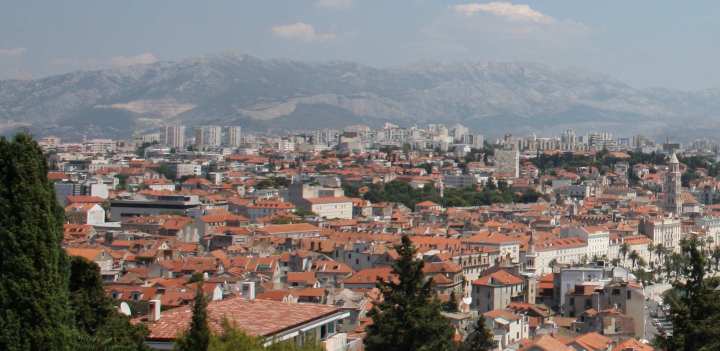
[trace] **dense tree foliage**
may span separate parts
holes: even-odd
[[[448,301],[443,303],[442,306],[442,310],[445,312],[457,312],[458,310],[458,304],[457,297],[455,293],[455,291],[452,291],[448,297]]]
[[[302,346],[298,346],[291,341],[275,343],[267,347],[264,347],[264,340],[261,338],[250,336],[234,326],[226,320],[222,321],[223,332],[219,335],[212,335],[208,349],[210,351],[321,351],[325,349],[320,345],[311,341],[307,342]]]
[[[148,147],[156,145],[158,145],[158,142],[144,142],[139,146],[138,146],[135,152],[136,155],[141,158],[145,157],[145,151]]]
[[[254,187],[258,189],[277,188],[282,188],[290,186],[290,179],[283,177],[269,177],[271,178],[264,179],[258,182]]]
[[[484,315],[480,314],[473,328],[473,330],[467,337],[457,350],[460,351],[488,351],[496,349],[496,344],[490,331],[486,328]]]
[[[365,339],[365,346],[367,351],[440,351],[453,350],[453,329],[448,321],[441,314],[441,304],[434,295],[431,285],[433,281],[425,279],[422,271],[423,262],[414,258],[416,251],[408,237],[403,236],[401,245],[396,247],[400,257],[393,265],[393,273],[397,275],[397,280],[389,281],[379,281],[377,285],[383,296],[383,300],[369,313],[374,323],[367,327],[367,335]]]
[[[572,154],[572,152],[566,152],[566,153],[547,155],[543,153],[539,153],[531,162],[543,173],[545,173],[552,169],[556,168],[569,169],[571,168],[586,167],[598,165],[594,157],[590,156]]]
[[[81,350],[92,351],[138,351],[147,350],[144,341],[148,330],[142,325],[135,325],[131,324],[128,317],[120,314],[112,304],[112,300],[106,295],[102,286],[102,281],[99,267],[94,263],[80,257],[71,257],[71,272],[69,288],[70,294],[70,303],[75,317],[75,321],[81,340],[77,348]]]
[[[0,139],[0,312],[0,350],[71,350],[77,337],[73,327],[73,318],[68,297],[69,261],[60,245],[63,235],[63,211],[57,204],[52,186],[48,181],[46,161],[39,146],[28,135],[20,134],[12,140]]]
[[[720,324],[720,292],[714,289],[718,286],[717,278],[706,279],[705,275],[709,262],[701,244],[697,239],[693,238],[689,240],[683,240],[681,254],[671,260],[678,262],[678,273],[673,284],[673,289],[666,293],[664,301],[670,305],[670,319],[673,324],[674,331],[672,336],[659,336],[655,341],[658,347],[664,349],[672,351],[679,350],[687,351],[694,350],[720,350],[720,328],[716,327]]]
[[[147,330],[142,326],[133,326],[126,317],[118,313],[103,290],[99,269],[96,264],[81,258],[68,258],[61,247],[63,216],[62,209],[57,205],[53,189],[47,178],[46,162],[39,147],[29,136],[20,134],[11,141],[0,139],[0,288],[0,350],[145,350],[144,339]]]
[[[202,286],[198,285],[193,304],[192,317],[191,324],[186,333],[176,340],[176,350],[181,351],[204,351],[208,350],[211,335],[208,322],[207,307],[207,300],[202,290]]]
[[[525,203],[536,202],[542,195],[532,190],[520,193],[513,192],[504,181],[498,182],[497,186],[492,182],[479,191],[472,187],[464,188],[445,188],[443,198],[437,189],[430,184],[420,189],[414,189],[407,182],[393,181],[384,185],[376,184],[371,186],[369,191],[365,194],[365,199],[374,202],[399,202],[412,209],[420,202],[428,200],[449,207],[457,207],[491,205],[497,203],[505,203],[520,202]]]

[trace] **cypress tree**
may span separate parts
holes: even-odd
[[[134,325],[130,323],[129,318],[119,313],[112,304],[112,300],[105,294],[100,273],[100,269],[96,264],[81,257],[71,257],[70,302],[75,318],[75,323],[84,338],[80,349],[84,351],[101,351],[105,350],[122,351],[148,350],[144,341],[148,331],[143,324]]]
[[[425,280],[422,272],[423,262],[414,258],[416,250],[407,236],[403,236],[401,245],[395,247],[401,258],[393,264],[393,272],[397,277],[397,281],[379,281],[377,285],[383,295],[384,300],[369,313],[374,323],[367,328],[368,335],[365,339],[366,351],[440,351],[453,350],[454,345],[452,339],[454,333],[449,321],[441,315],[441,304],[432,291],[432,280]]]
[[[176,342],[176,350],[181,351],[207,351],[210,341],[210,332],[208,323],[207,308],[207,301],[202,290],[202,285],[198,285],[197,291],[194,299],[192,321],[189,330],[181,337]]]
[[[27,134],[19,134],[11,140],[0,138],[0,350],[73,350],[74,333],[72,316],[68,302],[68,281],[69,273],[68,258],[60,246],[63,233],[63,212],[56,202],[52,185],[48,182],[46,161],[39,146]]]
[[[488,330],[485,325],[485,317],[480,313],[473,330],[459,347],[459,351],[488,351],[496,349],[496,344],[491,333]]]
[[[74,313],[76,326],[82,331],[91,335],[95,334],[108,316],[114,311],[110,301],[106,296],[102,286],[102,282],[97,264],[81,257],[71,257],[71,272],[69,289],[71,306]]]

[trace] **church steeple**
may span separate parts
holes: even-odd
[[[665,211],[677,216],[681,215],[682,211],[682,190],[680,164],[675,152],[674,151],[669,158],[669,168],[665,178],[663,191],[665,196],[664,207]]]
[[[535,250],[535,229],[531,230],[525,257],[525,272],[533,274],[535,273],[537,268],[536,265],[537,254]]]

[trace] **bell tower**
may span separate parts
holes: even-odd
[[[664,202],[664,208],[666,212],[671,213],[676,216],[680,216],[682,213],[682,190],[680,166],[678,159],[674,151],[669,158],[669,168],[665,178],[663,190],[665,195]]]

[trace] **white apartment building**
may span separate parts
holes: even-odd
[[[493,310],[484,313],[486,327],[493,335],[493,337],[497,344],[499,350],[505,350],[511,345],[515,344],[523,339],[529,338],[529,324],[527,315],[518,314],[505,310]]]
[[[321,217],[329,219],[352,219],[353,208],[351,199],[344,197],[318,197],[316,198],[310,198],[303,200],[306,204],[304,207]]]
[[[535,251],[536,255],[535,262],[535,266],[538,273],[542,274],[551,272],[550,264],[554,259],[557,263],[564,264],[569,264],[581,262],[585,256],[590,260],[591,256],[587,256],[588,250],[588,245],[586,240],[578,237],[571,237],[567,238],[559,238],[535,244]]]
[[[679,251],[679,246],[682,235],[682,224],[680,218],[655,217],[657,218],[645,218],[641,220],[639,228],[640,232],[648,237],[656,244],[661,244],[666,248],[676,251]]]
[[[561,231],[561,237],[576,237],[584,239],[587,245],[585,254],[589,260],[593,257],[601,257],[608,254],[609,246],[609,232],[606,228],[597,226],[587,226],[585,227],[577,227],[563,228]]]

